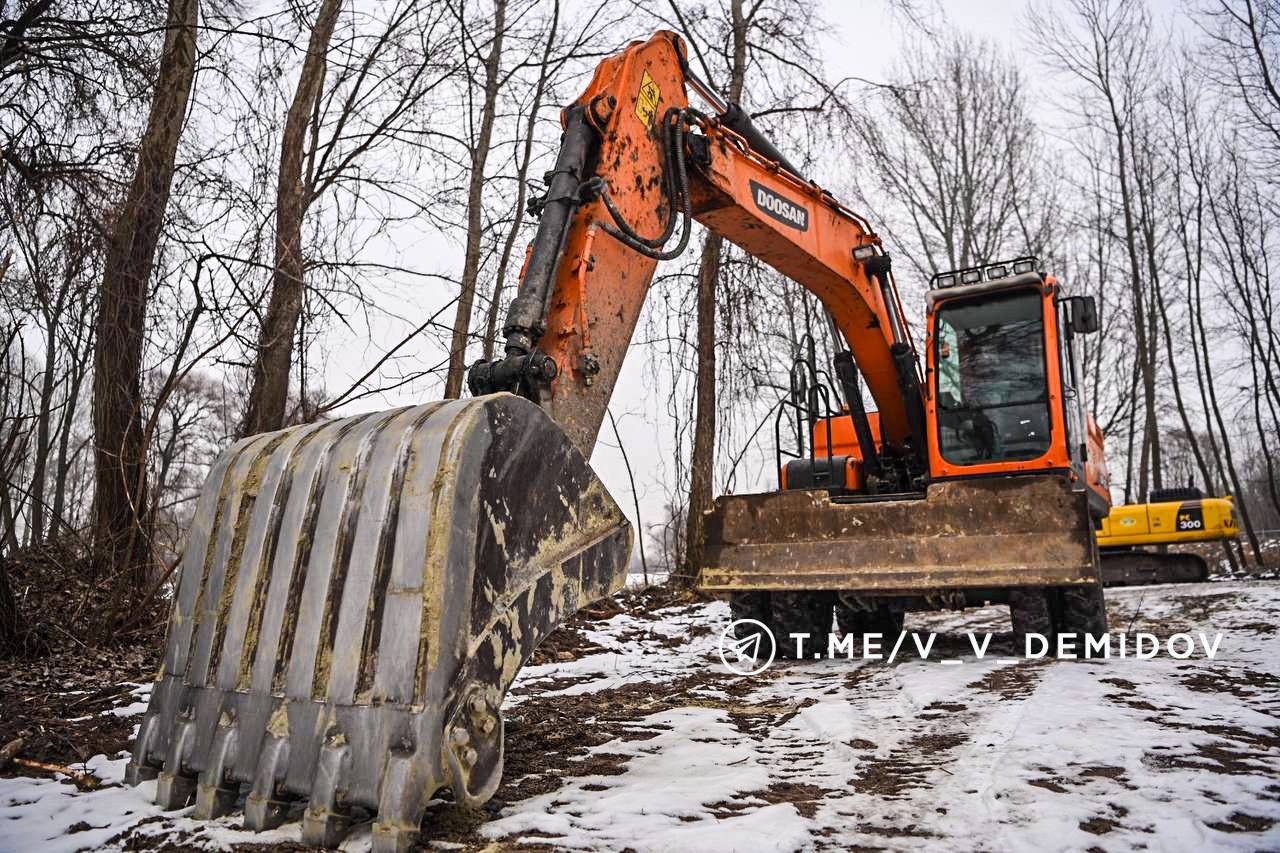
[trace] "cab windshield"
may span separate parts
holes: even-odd
[[[939,448],[945,461],[961,465],[1033,459],[1045,454],[1051,444],[1041,295],[1033,291],[1017,291],[943,304],[938,310],[935,343]]]

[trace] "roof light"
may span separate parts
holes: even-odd
[[[1037,261],[1034,257],[1027,257],[1017,259],[1012,262],[1012,269],[1015,274],[1019,274],[1033,271]]]
[[[860,261],[866,261],[875,255],[875,248],[874,244],[865,244],[854,248],[852,253],[855,260]]]
[[[982,273],[980,269],[975,268],[960,271],[960,280],[962,284],[972,284],[982,281]]]
[[[1009,273],[1007,265],[1002,264],[994,264],[986,267],[986,276],[988,280],[993,280],[1006,277]]]
[[[946,288],[955,286],[958,283],[955,274],[942,274],[934,277],[934,282],[937,288]]]

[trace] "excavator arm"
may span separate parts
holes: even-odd
[[[661,32],[602,63],[585,93],[563,112],[564,133],[561,150],[540,206],[541,219],[505,329],[505,357],[472,366],[469,386],[476,395],[508,390],[529,397],[545,409],[584,455],[591,452],[659,260],[677,256],[687,245],[691,220],[726,238],[809,290],[821,301],[848,347],[878,409],[885,450],[914,460],[917,473],[923,469],[924,422],[919,378],[887,256],[867,222],[811,181],[804,180],[736,105],[725,105],[689,72],[682,40],[672,32]],[[701,93],[716,111],[710,116],[688,105],[689,88]],[[862,447],[864,458],[876,458],[876,447]]]

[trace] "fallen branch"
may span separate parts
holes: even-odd
[[[78,788],[87,789],[97,788],[101,781],[96,776],[62,765],[22,758],[14,758],[13,764],[31,769],[42,770],[47,772],[64,774],[69,777]]]

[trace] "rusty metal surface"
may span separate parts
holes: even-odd
[[[931,483],[924,498],[851,503],[833,502],[825,491],[793,491],[719,498],[708,522],[709,552],[699,587],[707,591],[767,589],[835,590],[906,594],[941,589],[1080,584],[1097,580],[1095,551],[1085,492],[1073,491],[1065,477],[1047,475]]]
[[[580,453],[536,405],[508,394],[361,415],[245,439],[219,457],[200,497],[184,558],[160,672],[127,769],[131,784],[157,777],[156,801],[168,809],[196,803],[194,817],[208,819],[229,811],[246,785],[245,825],[254,830],[281,823],[291,802],[304,800],[303,841],[332,847],[344,837],[352,805],[375,810],[374,849],[406,850],[433,793],[447,784],[462,804],[486,801],[500,782],[503,749],[500,702],[522,663],[542,638],[578,608],[622,587],[630,546],[629,524]]]

